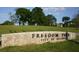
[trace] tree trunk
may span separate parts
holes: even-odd
[[[21,25],[21,22],[19,20],[19,25]]]
[[[24,21],[23,24],[24,25],[25,25]]]

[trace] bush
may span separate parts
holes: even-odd
[[[14,25],[14,23],[9,21],[5,21],[5,22],[0,25]]]

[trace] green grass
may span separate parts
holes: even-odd
[[[0,34],[9,33],[14,33],[21,32],[34,31],[66,31],[66,30],[70,32],[79,32],[79,29],[75,28],[63,28],[50,26],[19,26],[7,25],[0,25]]]
[[[38,45],[34,44],[27,45],[21,46],[13,46],[7,47],[0,49],[0,51],[5,52],[79,52],[79,44],[77,44],[74,42],[69,41],[66,41],[62,42],[55,43],[51,43],[47,42],[49,43],[39,44]]]

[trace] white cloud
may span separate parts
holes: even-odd
[[[54,14],[59,15],[60,13],[61,12],[65,10],[67,8],[61,7],[44,7],[42,8],[44,12],[46,15],[49,14]]]
[[[43,7],[42,9],[45,11],[50,11],[50,10],[55,12],[60,11],[62,11],[66,9],[63,7]]]

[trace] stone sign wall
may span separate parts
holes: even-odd
[[[66,32],[50,31],[41,31],[37,32],[29,32],[15,33],[7,34],[3,34],[1,38],[1,45],[2,47],[9,46],[18,46],[28,44],[41,44],[47,42],[54,42],[65,41],[66,39]],[[68,39],[71,39],[69,40],[74,39],[75,39],[76,35],[74,34],[76,33],[68,32]]]

